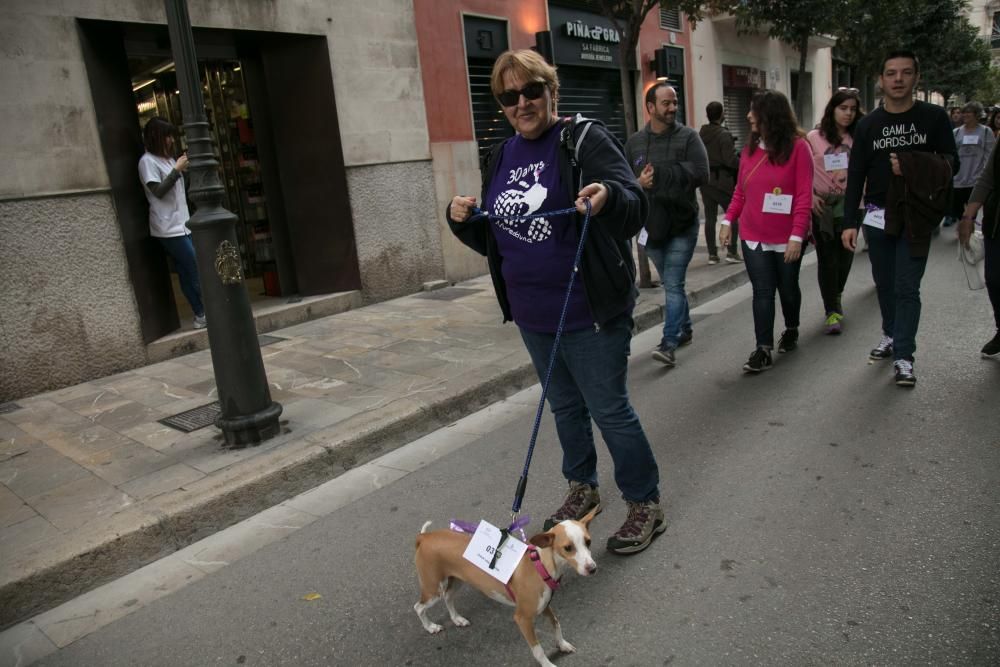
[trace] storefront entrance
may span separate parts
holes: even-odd
[[[219,160],[219,178],[226,191],[222,204],[238,217],[236,229],[243,268],[251,301],[282,295],[267,202],[264,192],[257,141],[248,102],[242,64],[239,60],[219,60],[199,63],[207,117]],[[129,57],[129,67],[140,128],[156,115],[181,128],[183,121],[181,114],[174,62],[156,57]],[[175,279],[175,301],[181,311],[187,305],[181,296]]]
[[[219,175],[225,190],[224,206],[238,217],[236,228],[250,298],[280,298],[285,300],[361,289],[361,282],[327,40],[322,36],[195,28],[194,34],[206,110],[219,160]],[[177,330],[186,316],[187,302],[173,289],[164,251],[148,233],[148,207],[136,167],[142,154],[141,129],[150,116],[160,115],[181,126],[178,92],[166,26],[78,20],[88,78],[99,123],[101,145],[145,341],[149,343]]]

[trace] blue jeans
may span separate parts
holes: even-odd
[[[801,293],[799,285],[799,273],[801,265],[801,258],[793,263],[785,263],[783,253],[763,250],[760,244],[752,251],[744,240],[743,245],[745,266],[753,288],[752,306],[757,347],[772,349],[774,344],[775,294],[776,289],[779,296],[786,329],[798,327],[801,307]]]
[[[661,279],[665,295],[665,310],[661,346],[667,349],[677,349],[678,340],[682,333],[691,331],[693,327],[690,315],[685,285],[686,271],[693,255],[699,232],[699,224],[694,224],[684,235],[673,237],[663,243],[646,246],[646,254],[653,263]]]
[[[157,239],[169,255],[173,258],[181,289],[196,316],[203,316],[205,312],[201,297],[200,285],[193,244],[190,234],[189,235]]]
[[[591,328],[562,334],[548,388],[547,397],[563,452],[562,471],[565,479],[597,486],[597,456],[591,424],[591,416],[599,428],[613,460],[615,480],[626,501],[641,502],[659,499],[657,463],[638,418],[630,403],[627,390],[627,366],[633,322],[630,314],[623,314],[605,323],[599,331]],[[539,377],[543,382],[549,363],[555,335],[521,330],[521,335]]]
[[[911,257],[909,243],[904,236],[892,236],[879,229],[864,224],[862,228],[868,245],[873,278],[881,312],[883,334],[893,338],[894,360],[905,359],[912,361],[916,347],[915,340],[921,310],[920,285],[927,263],[927,257]]]

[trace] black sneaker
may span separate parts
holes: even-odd
[[[750,356],[748,360],[743,366],[744,371],[750,373],[758,373],[770,369],[773,365],[771,354],[769,350],[762,348],[757,348]]]
[[[672,367],[676,365],[675,355],[674,350],[661,344],[658,348],[653,351],[651,356],[655,360],[660,362],[668,367]]]
[[[596,508],[596,513],[601,512],[601,503],[598,489],[585,483],[570,481],[566,497],[561,507],[543,523],[543,530],[547,531],[560,522],[568,519],[579,520]]]
[[[710,265],[715,265],[719,263],[719,256],[716,254],[710,254],[708,261],[709,266]]]
[[[1000,352],[1000,332],[999,330],[992,340],[991,340],[982,348],[981,353],[984,358],[996,357]]]
[[[878,345],[870,351],[869,358],[872,361],[878,361],[892,358],[893,354],[893,341],[892,337],[883,335]]]
[[[894,361],[895,375],[895,382],[897,386],[913,387],[916,383],[916,378],[913,371],[913,365],[911,361],[904,359]]]
[[[780,353],[784,353],[792,351],[797,348],[798,332],[797,328],[788,328],[780,336],[777,350]]]
[[[685,346],[691,344],[693,340],[693,331],[689,330],[681,334],[678,340],[678,347]]]
[[[731,264],[740,263],[744,261],[742,257],[736,252],[728,252],[726,258],[726,262]]]
[[[625,521],[615,534],[608,539],[607,548],[611,552],[624,555],[637,553],[647,548],[656,536],[664,532],[667,527],[662,510],[657,502],[653,501],[637,503],[627,501],[628,513]]]

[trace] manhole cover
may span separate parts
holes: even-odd
[[[484,291],[480,289],[450,287],[439,289],[415,295],[418,298],[447,301],[453,300]]]
[[[14,402],[5,402],[0,404],[0,414],[4,414],[13,412],[17,410],[21,409],[21,406]]]
[[[217,401],[203,406],[201,406],[158,421],[160,423],[172,428],[188,433],[210,425],[214,424],[216,419],[221,413],[221,404]]]
[[[269,335],[265,334],[260,334],[258,337],[260,347],[262,347],[276,343],[287,339],[286,338]]]

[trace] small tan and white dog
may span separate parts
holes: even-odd
[[[425,629],[432,634],[442,631],[442,626],[430,621],[425,612],[442,597],[452,621],[458,627],[469,626],[469,621],[457,613],[453,598],[460,581],[470,584],[489,597],[514,607],[514,620],[528,644],[534,658],[542,667],[554,667],[537,640],[534,624],[537,616],[544,613],[552,624],[559,650],[565,653],[575,652],[575,647],[563,638],[560,625],[549,603],[563,573],[571,568],[583,577],[594,574],[598,568],[590,552],[591,539],[588,528],[596,510],[578,521],[566,520],[547,531],[531,537],[529,549],[516,567],[507,585],[485,573],[462,556],[471,540],[471,535],[449,530],[426,531],[431,522],[425,523],[416,539],[415,562],[420,584],[420,601],[413,606]]]

